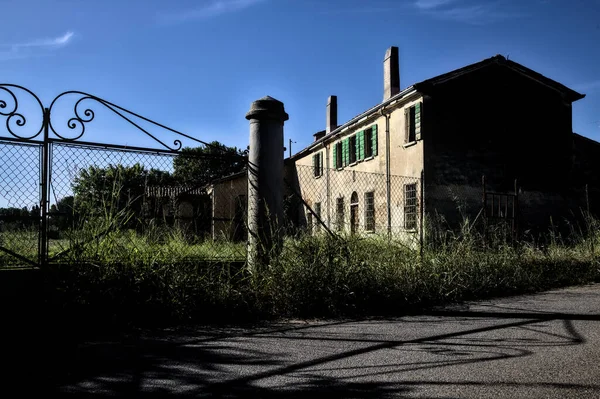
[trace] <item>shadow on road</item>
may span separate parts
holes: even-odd
[[[4,391],[22,396],[27,392],[59,393],[61,397],[256,397],[305,397],[352,398],[409,396],[420,388],[428,386],[477,386],[484,383],[478,381],[442,382],[403,379],[403,373],[419,370],[429,370],[530,356],[544,348],[585,344],[587,339],[574,328],[573,320],[600,321],[600,315],[553,313],[539,313],[516,310],[509,312],[449,311],[439,310],[414,318],[387,320],[353,321],[232,330],[204,329],[146,334],[139,332],[82,342],[72,333],[49,325],[44,328],[20,333],[3,342],[4,376]],[[594,391],[600,392],[600,385],[554,384],[512,384],[504,382],[492,382],[487,385]],[[403,336],[403,327],[424,323],[423,331],[414,338],[398,340],[389,337]],[[366,363],[361,361],[362,357],[386,351],[398,351],[392,358]],[[397,334],[378,334],[379,327],[393,325]],[[450,331],[436,334],[431,332],[446,330],[435,327],[448,322]],[[547,327],[550,322],[563,324],[559,331]]]

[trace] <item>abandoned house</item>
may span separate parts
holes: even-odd
[[[326,226],[332,230],[352,232],[390,234],[401,237],[422,239],[423,225],[428,216],[438,215],[452,225],[466,218],[501,218],[524,230],[545,226],[552,217],[555,222],[573,215],[584,205],[583,191],[586,184],[598,185],[599,143],[572,133],[572,103],[583,98],[581,94],[520,64],[499,55],[403,88],[400,84],[398,48],[392,47],[387,50],[384,61],[384,86],[382,102],[342,124],[337,122],[337,97],[331,96],[327,104],[325,130],[316,133],[311,144],[285,161],[285,174],[289,193],[298,192],[310,210],[301,205],[293,218],[297,224],[313,230]],[[236,196],[228,195],[226,203],[219,203],[219,195],[213,195],[214,216],[232,222],[240,212],[235,201],[247,185],[245,175],[239,174],[212,187],[214,191],[236,186]]]

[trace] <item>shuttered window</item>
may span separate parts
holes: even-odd
[[[342,142],[340,141],[335,144],[333,148],[333,158],[334,168],[338,169],[343,167],[343,153]]]
[[[356,162],[357,162],[357,154],[358,152],[357,139],[356,135],[354,135],[348,138],[349,144],[348,155],[349,153],[349,163],[352,164]]]
[[[378,138],[377,135],[377,125],[374,125],[364,130],[362,130],[353,135],[339,141],[333,145],[332,153],[333,161],[333,167],[336,169],[340,169],[356,162],[359,162],[377,155]]]
[[[319,153],[313,155],[312,160],[314,175],[315,177],[319,177],[323,175],[323,152],[319,152]]]
[[[347,138],[342,141],[343,166],[347,166],[350,162],[349,161],[349,139]]]
[[[361,161],[365,159],[365,135],[368,129],[367,130],[359,131],[356,136],[356,140],[357,158],[358,161]]]
[[[421,123],[422,107],[422,103],[418,103],[410,108],[405,109],[405,143],[410,143],[421,139]]]

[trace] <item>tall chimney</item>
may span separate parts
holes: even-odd
[[[326,135],[337,128],[337,96],[329,96],[327,104],[326,127]]]
[[[399,62],[398,47],[393,46],[388,48],[385,55],[384,64],[384,96],[383,100],[385,101],[392,97],[400,92],[400,81]]]

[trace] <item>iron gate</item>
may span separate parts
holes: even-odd
[[[142,116],[101,98],[79,91],[67,91],[54,98],[47,108],[31,90],[15,84],[0,84],[0,266],[42,266],[50,262],[61,262],[76,259],[92,262],[97,261],[107,242],[106,237],[121,231],[120,237],[111,237],[110,246],[128,245],[122,253],[143,256],[152,256],[147,253],[140,255],[141,241],[157,236],[157,245],[176,238],[182,245],[177,254],[185,250],[211,257],[211,252],[208,246],[220,232],[215,232],[208,188],[212,180],[230,172],[238,172],[245,167],[247,156],[203,141]],[[92,105],[114,115],[154,143],[156,147],[135,147],[84,141],[86,126],[97,117]],[[213,250],[214,257],[225,256],[244,258],[245,245],[239,245],[228,251]],[[187,150],[187,144],[211,149],[203,152]],[[174,136],[172,144],[157,134],[155,130]],[[222,175],[216,176],[201,172],[207,165]],[[187,176],[176,175],[178,164],[181,170],[192,170]],[[193,175],[194,170],[202,177]],[[67,113],[63,104],[68,104]]]

